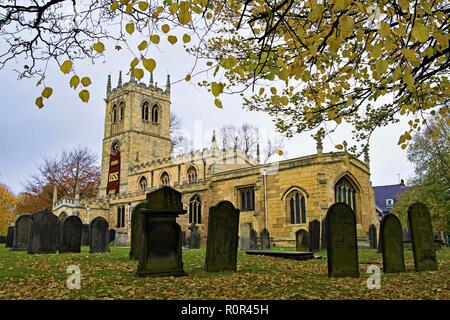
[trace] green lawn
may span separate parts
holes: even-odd
[[[147,278],[135,278],[136,262],[128,260],[129,247],[111,247],[111,254],[89,254],[86,247],[78,254],[28,255],[24,252],[12,252],[0,246],[0,299],[450,299],[450,248],[438,250],[439,271],[430,272],[413,272],[412,250],[405,250],[408,272],[401,274],[382,274],[381,289],[367,289],[367,267],[372,264],[381,265],[381,255],[370,249],[359,249],[359,257],[361,277],[357,279],[328,279],[327,274],[326,252],[319,252],[324,258],[306,261],[299,261],[259,256],[246,256],[244,252],[239,252],[238,261],[238,271],[234,273],[205,273],[204,268],[205,247],[199,250],[184,250],[183,254],[185,270],[189,275],[185,277]],[[66,288],[66,270],[69,265],[79,265],[82,275],[81,290],[70,290]]]

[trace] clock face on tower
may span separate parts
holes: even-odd
[[[116,153],[120,151],[120,142],[118,140],[114,140],[112,143],[111,148],[112,153]]]

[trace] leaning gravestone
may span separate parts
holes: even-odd
[[[100,253],[109,252],[109,225],[107,221],[102,217],[98,216],[91,221],[89,231],[90,248],[89,253]]]
[[[357,242],[356,223],[355,215],[351,207],[344,203],[335,203],[329,208],[326,216],[328,232],[327,241],[328,239],[327,248],[328,276],[331,277],[359,277]]]
[[[129,258],[132,260],[139,260],[139,248],[141,239],[144,220],[144,216],[142,214],[140,210],[147,208],[147,203],[148,202],[144,201],[135,206],[132,211],[131,218],[131,238]]]
[[[300,229],[295,233],[296,237],[296,250],[301,252],[305,252],[309,251],[309,245],[310,241],[308,232],[307,231],[303,229]]]
[[[270,248],[270,235],[269,231],[265,228],[264,227],[261,231],[260,235],[261,239],[261,249],[264,250],[269,250]]]
[[[308,229],[309,235],[309,251],[314,252],[316,252],[320,250],[320,223],[318,220],[314,220],[309,223]]]
[[[252,227],[251,223],[243,223],[240,227],[239,246],[240,249],[243,250],[249,250],[251,249],[250,242],[250,235],[252,228]]]
[[[84,246],[89,246],[89,224],[83,224],[82,226],[81,241],[81,245]]]
[[[405,272],[404,254],[403,247],[402,231],[401,224],[398,218],[393,214],[390,213],[383,216],[380,226],[380,231],[382,242],[381,249],[382,247],[383,269],[383,273],[390,273]]]
[[[375,249],[377,248],[377,235],[376,226],[373,224],[372,223],[369,227],[369,234],[370,248]]]
[[[234,208],[233,204],[228,201],[221,201],[218,205],[214,206],[209,209],[208,231],[207,248],[205,262],[206,272],[230,271],[236,271],[238,243],[239,219],[240,210]]]
[[[326,249],[327,245],[327,238],[328,232],[326,220],[326,216],[322,221],[321,226],[322,224],[321,233],[321,249]]]
[[[59,223],[59,249],[58,247],[60,253],[80,253],[81,249],[82,223],[81,219],[78,216],[73,215],[66,217],[63,221]]]
[[[201,239],[198,226],[193,223],[189,226],[190,232],[190,233],[188,245],[189,249],[199,249],[201,246]]]
[[[408,213],[408,219],[411,233],[415,270],[419,271],[437,270],[438,266],[432,232],[432,227],[430,215],[427,207],[423,203],[417,202],[409,206]]]
[[[136,276],[140,277],[145,276],[181,276],[186,275],[183,269],[181,237],[181,228],[175,220],[181,214],[185,214],[187,211],[183,209],[183,205],[181,201],[181,193],[170,187],[166,186],[147,194],[147,208],[138,210],[144,215],[144,220],[140,245],[139,260]]]
[[[40,253],[56,253],[57,237],[58,221],[58,217],[48,210],[46,209],[32,214],[32,222],[31,224],[28,251],[29,254]]]
[[[13,226],[8,226],[7,234],[5,242],[5,246],[6,248],[11,247],[13,246],[14,238],[14,231],[15,227]]]
[[[250,250],[257,250],[258,248],[258,235],[256,231],[256,230],[253,229],[253,226],[250,231]]]
[[[30,214],[23,214],[16,219],[15,224],[15,228],[13,245],[10,250],[15,251],[25,251],[28,249],[28,245],[32,218]]]

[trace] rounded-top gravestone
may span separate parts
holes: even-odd
[[[381,239],[382,243],[381,246],[383,262],[383,273],[390,273],[405,272],[404,253],[403,248],[402,229],[401,224],[398,218],[393,214],[389,213],[389,214],[384,215],[381,221],[380,228]]]
[[[89,253],[102,253],[109,252],[109,225],[107,221],[102,217],[98,216],[91,221],[89,231],[90,249]]]
[[[201,246],[201,239],[198,226],[193,223],[189,227],[190,231],[189,242],[189,249],[199,249]]]
[[[16,251],[25,251],[28,249],[28,245],[32,218],[30,214],[23,214],[16,219],[15,224],[15,228],[13,244],[11,250]]]
[[[81,253],[81,246],[82,222],[80,218],[74,215],[72,215],[65,218],[59,225],[60,226],[59,233],[59,253]]]
[[[261,249],[264,250],[269,250],[271,245],[270,244],[270,235],[269,231],[265,228],[263,228],[260,233],[261,241]]]
[[[14,229],[15,229],[14,225],[10,225],[9,227],[8,225],[7,235],[5,241],[5,247],[8,248],[8,247],[12,247],[14,240]]]
[[[319,221],[315,219],[316,220],[311,221],[308,226],[309,236],[309,251],[314,252],[316,252],[320,250],[320,223]]]
[[[57,244],[58,217],[48,210],[46,209],[32,214],[32,221],[30,231],[30,235],[28,249],[28,253],[32,254],[37,253],[55,253]]]

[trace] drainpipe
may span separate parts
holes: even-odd
[[[267,230],[268,224],[268,220],[267,203],[267,170],[265,169],[263,169],[262,174],[263,174],[264,190],[264,207],[265,223],[265,227]]]

